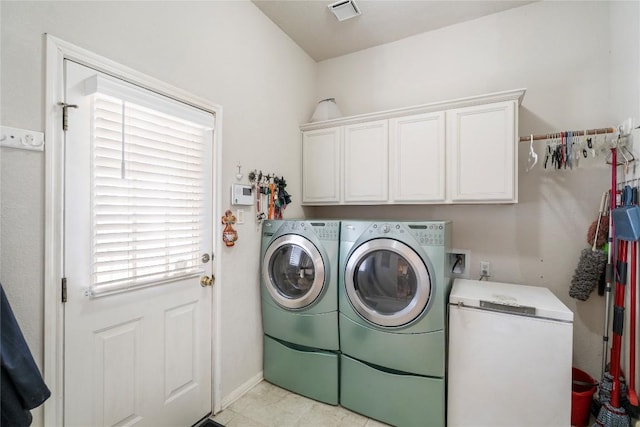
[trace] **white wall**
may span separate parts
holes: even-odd
[[[626,54],[637,63],[638,51],[638,13],[626,16],[624,27],[610,21],[610,9],[619,8],[622,14],[637,10],[636,3],[588,2],[540,2],[319,63],[318,98],[334,97],[345,116],[516,88],[528,88],[520,112],[520,135],[541,134],[556,131],[615,126],[626,116],[637,113],[637,79],[634,91],[619,96],[627,101],[617,112],[610,108],[610,80],[613,68],[627,66],[627,62],[612,63],[610,52],[612,33],[636,47]],[[453,247],[471,250],[472,278],[479,278],[479,261],[491,261],[494,280],[549,287],[575,314],[574,343],[574,365],[600,378],[600,369],[604,299],[594,294],[585,303],[569,298],[568,289],[582,249],[587,246],[586,235],[589,224],[596,219],[601,194],[608,188],[610,172],[602,156],[575,170],[546,170],[542,168],[544,141],[535,145],[541,161],[533,172],[526,173],[528,144],[520,144],[520,203],[510,206],[470,206],[316,207],[311,213],[320,217],[430,219],[452,219],[454,228]],[[638,76],[637,65],[627,73]],[[621,79],[631,79],[626,73]]]
[[[229,207],[229,187],[235,179],[237,161],[242,163],[245,176],[253,168],[285,176],[294,202],[286,210],[287,217],[300,216],[299,124],[310,116],[315,100],[314,91],[316,64],[249,1],[215,2],[1,2],[1,121],[2,125],[44,131],[44,33],[50,34],[203,97],[223,107],[223,208]],[[36,359],[41,367],[43,359],[44,154],[1,148],[0,179],[1,280]],[[251,210],[247,210],[246,223],[236,227],[240,237],[234,248],[225,248],[222,254],[223,271],[215,285],[222,287],[222,399],[262,370],[260,303],[258,277],[260,235]],[[42,424],[37,410],[34,425]]]

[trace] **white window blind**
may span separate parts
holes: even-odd
[[[116,97],[97,92],[93,96],[92,133],[92,163],[93,277],[91,291],[92,296],[164,282],[201,273],[199,260],[203,238],[202,222],[206,193],[203,183],[203,157],[211,137],[211,128],[155,109],[132,102],[126,97]]]

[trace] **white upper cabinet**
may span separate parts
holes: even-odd
[[[485,95],[305,124],[301,126],[303,137],[303,204],[311,205],[332,204],[440,204],[463,203],[518,203],[518,170],[517,166],[518,142],[518,108],[525,92],[524,88]]]
[[[445,113],[437,112],[390,119],[389,123],[390,163],[390,180],[391,190],[390,201],[400,203],[444,202],[446,197],[445,188]]]
[[[481,201],[500,202],[517,202],[517,176],[516,169],[517,159],[516,122],[517,114],[515,100],[491,104],[463,108],[447,111],[447,121],[448,125],[447,138],[449,151],[448,156],[448,179],[449,199],[453,202],[477,202]]]
[[[388,197],[388,120],[381,120],[344,126],[344,162],[343,166],[344,202],[349,203],[366,204],[374,202],[386,202]]]
[[[302,136],[302,190],[303,196],[302,200],[304,204],[335,204],[341,201],[340,191],[341,181],[340,177],[342,128],[338,127],[327,128],[304,132]]]

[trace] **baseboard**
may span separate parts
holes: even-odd
[[[259,373],[252,377],[244,383],[238,387],[222,399],[221,404],[221,409],[223,410],[241,397],[259,383],[263,380],[263,371],[260,371]]]

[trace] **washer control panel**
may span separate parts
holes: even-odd
[[[306,231],[308,226],[307,222],[301,221],[292,221],[290,222],[285,222],[283,228],[285,229],[283,230],[300,231]]]
[[[327,240],[334,241],[339,239],[340,229],[338,221],[309,221],[319,239],[322,240]]]

